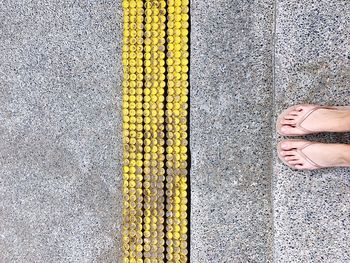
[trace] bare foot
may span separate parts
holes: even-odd
[[[350,167],[350,145],[342,144],[328,144],[315,142],[311,142],[303,140],[287,140],[280,143],[278,151],[279,156],[284,163],[293,168],[298,169],[302,169],[311,170],[320,168],[331,167]]]
[[[325,132],[345,132],[350,130],[350,107],[346,108],[342,108],[326,109],[321,108],[314,110],[311,114],[307,116],[308,113],[314,109],[318,105],[299,105],[287,113],[283,118],[279,120],[281,126],[280,131],[285,135],[303,135],[312,133]]]

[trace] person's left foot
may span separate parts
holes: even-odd
[[[344,152],[350,151],[350,146],[343,144],[327,144],[323,143],[313,142],[302,140],[287,140],[280,143],[278,147],[278,152],[279,156],[284,163],[293,168],[298,169],[304,169],[311,170],[321,168],[331,167],[350,166],[350,162],[349,164],[344,157]]]

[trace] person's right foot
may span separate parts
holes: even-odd
[[[329,109],[325,108],[314,108],[318,105],[298,105],[285,114],[282,118],[279,118],[279,124],[281,134],[286,136],[291,135],[303,135],[312,133],[325,132],[344,132],[350,130],[350,107],[342,107]],[[307,115],[313,110],[310,115]]]
[[[349,159],[350,153],[350,145],[342,144],[330,144],[311,142],[303,140],[287,140],[280,143],[278,148],[278,152],[279,156],[284,163],[293,168],[298,169],[304,169],[311,170],[320,168],[331,167],[350,167],[350,163]]]

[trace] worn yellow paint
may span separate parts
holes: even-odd
[[[124,148],[123,183],[123,262],[188,262],[187,244],[188,240],[187,157],[187,140],[188,132],[187,128],[188,100],[188,64],[189,4],[188,0],[123,0],[124,18],[123,51],[122,55],[124,72],[123,89],[123,144]]]

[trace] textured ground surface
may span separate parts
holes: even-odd
[[[277,114],[284,108],[295,103],[309,103],[339,105],[350,105],[350,1],[310,1],[306,4],[301,1],[277,1],[276,54],[276,74],[275,105]],[[274,184],[275,254],[275,262],[350,262],[350,219],[349,215],[350,207],[350,169],[326,169],[321,171],[307,172],[292,171],[279,162],[275,160]],[[330,135],[308,136],[307,139],[331,142],[345,142],[350,143],[349,133],[341,135]]]
[[[113,1],[1,1],[0,6],[0,191],[0,263],[25,262],[115,262],[119,251],[117,235],[120,224],[120,183],[117,179],[117,173],[120,169],[121,157],[119,116],[116,109],[120,107],[120,91],[116,88],[120,83],[121,72],[117,67],[120,49],[117,43],[121,34],[120,24],[121,13]]]
[[[350,169],[330,169],[314,172],[294,172],[280,163],[274,153],[275,142],[282,139],[274,134],[274,118],[282,109],[295,103],[350,104],[350,2],[343,0],[329,1],[275,0],[235,0],[205,1],[193,0],[191,11],[192,28],[191,37],[191,198],[191,263],[277,262],[281,263],[318,262],[341,263],[350,261],[350,182]],[[115,1],[0,1],[0,262],[87,262],[120,262],[120,246],[119,239],[121,195],[120,187],[121,147],[121,74],[120,65],[121,21],[122,9]],[[310,135],[313,140],[350,143],[350,135]]]
[[[272,1],[241,1],[223,0],[218,4],[216,0],[205,1],[193,0],[192,4],[191,63],[191,149],[192,158],[191,185],[192,210],[191,215],[191,258],[193,263],[222,262],[271,262],[272,234],[270,191],[271,164],[272,74],[272,39],[273,8]]]

